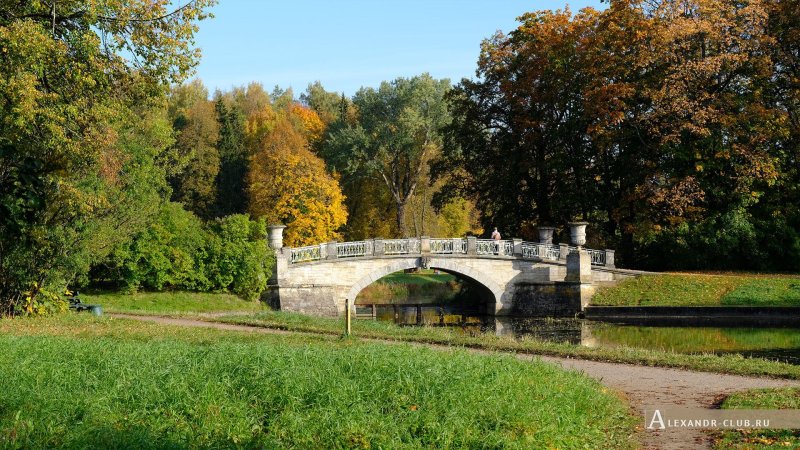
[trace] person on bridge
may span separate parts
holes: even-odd
[[[495,254],[499,254],[499,250],[500,244],[499,242],[502,238],[500,233],[497,228],[498,227],[495,227],[493,233],[492,231],[491,238],[494,240]]]

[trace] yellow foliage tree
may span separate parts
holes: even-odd
[[[289,115],[297,120],[304,132],[306,137],[312,146],[318,144],[321,140],[325,131],[326,125],[320,118],[318,114],[313,110],[297,103],[292,103],[288,109]]]
[[[265,218],[269,223],[281,222],[287,225],[283,243],[288,246],[302,246],[340,239],[338,229],[346,223],[347,215],[342,192],[337,179],[327,172],[324,162],[308,149],[308,140],[284,118],[277,121],[273,129],[263,140],[259,148],[252,157],[248,175],[249,208],[252,215]]]

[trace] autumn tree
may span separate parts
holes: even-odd
[[[265,218],[268,223],[282,223],[287,225],[284,241],[286,246],[298,246],[314,244],[339,238],[337,231],[347,221],[347,213],[343,204],[344,199],[336,179],[327,172],[324,162],[309,150],[307,140],[300,131],[296,130],[288,118],[280,118],[251,159],[247,178],[250,213],[256,217]]]
[[[798,248],[796,215],[780,205],[790,198],[792,167],[796,166],[797,145],[787,138],[791,133],[793,56],[792,11],[797,2],[710,0],[615,0],[603,11],[542,11],[522,15],[520,26],[508,35],[499,34],[484,42],[478,64],[478,80],[463,80],[448,97],[454,119],[448,128],[444,156],[439,165],[452,177],[444,192],[467,193],[484,213],[484,225],[497,224],[513,232],[531,229],[530,224],[559,224],[580,216],[597,225],[596,244],[618,247],[620,263],[649,267],[755,267],[773,263],[761,241],[779,235],[782,248]],[[786,252],[774,246],[775,255]]]
[[[449,80],[435,80],[428,73],[411,78],[399,78],[391,82],[383,82],[378,89],[362,88],[353,96],[353,103],[359,114],[354,124],[346,124],[331,133],[323,150],[326,161],[337,171],[349,176],[360,175],[375,177],[384,182],[395,204],[395,224],[400,235],[409,235],[406,220],[406,207],[415,194],[420,181],[420,173],[441,147],[441,128],[448,120],[448,112],[443,98],[450,86]]]
[[[68,282],[86,270],[91,261],[99,257],[139,224],[137,217],[146,216],[149,205],[159,198],[159,186],[164,186],[164,168],[156,165],[160,152],[169,145],[169,124],[150,112],[160,101],[168,83],[180,82],[197,61],[198,52],[191,46],[197,20],[206,16],[203,10],[214,0],[196,0],[171,12],[168,1],[135,0],[123,3],[67,0],[58,2],[4,2],[0,16],[0,107],[3,111],[0,132],[0,314],[44,311],[48,296],[58,305],[57,296]]]
[[[594,174],[586,163],[592,151],[591,142],[585,138],[587,123],[582,94],[587,82],[582,55],[583,42],[592,34],[598,12],[588,9],[575,16],[568,11],[543,11],[522,15],[520,27],[507,36],[501,33],[484,42],[478,68],[479,81],[464,80],[447,96],[453,120],[447,127],[445,153],[438,163],[437,173],[447,173],[452,178],[446,191],[475,199],[483,215],[484,228],[498,226],[510,233],[519,235],[525,222],[535,217],[540,224],[563,223],[577,214],[587,214],[598,195],[592,191]]]

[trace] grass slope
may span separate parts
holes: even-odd
[[[262,335],[170,327],[81,315],[69,315],[58,318],[2,320],[0,329],[0,448],[188,448],[205,447],[286,448],[608,448],[633,447],[630,437],[634,422],[623,402],[592,379],[539,362],[523,362],[509,356],[483,356],[461,351],[444,352],[409,346],[386,345],[314,336]]]
[[[721,449],[750,449],[783,448],[800,448],[800,430],[737,430],[720,432],[716,438],[715,447]],[[780,389],[758,389],[745,391],[733,394],[722,403],[721,408],[726,409],[800,409],[800,388],[782,388]]]
[[[200,313],[231,311],[242,311],[253,312],[262,311],[266,308],[259,302],[246,301],[232,294],[184,292],[155,292],[130,294],[114,293],[80,294],[81,301],[88,304],[100,304],[106,312],[128,312],[140,314],[171,314]]]
[[[785,276],[737,275],[670,274],[648,275],[626,280],[615,286],[600,289],[591,301],[591,305],[604,306],[800,306],[800,277]]]

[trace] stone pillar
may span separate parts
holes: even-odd
[[[566,282],[592,283],[591,266],[591,259],[588,253],[582,249],[578,249],[571,252],[567,256],[567,273],[565,279]]]
[[[421,254],[430,254],[430,237],[426,236],[422,236],[421,238],[420,236],[420,250]]]
[[[289,263],[290,255],[291,251],[287,248],[283,249],[275,250],[276,266],[273,275],[268,282],[268,284],[279,284],[287,274]]]
[[[588,224],[588,222],[570,222],[568,224],[570,228],[570,235],[571,243],[576,246],[580,247],[586,244],[586,227]]]
[[[377,238],[373,239],[373,255],[378,256],[384,255],[384,246],[383,239],[381,238]]]
[[[470,255],[476,255],[477,253],[477,237],[473,236],[469,236],[465,239],[467,239],[467,254]]]
[[[538,227],[539,239],[539,243],[544,244],[553,244],[553,236],[555,228],[551,227],[540,226]]]
[[[610,249],[606,249],[605,252],[605,266],[608,267],[614,268],[615,266],[615,251]]]
[[[566,261],[567,257],[567,255],[569,252],[569,245],[564,243],[559,243],[559,261]]]
[[[325,258],[329,260],[333,260],[337,259],[336,241],[331,241],[326,244],[327,248],[327,258]]]
[[[514,238],[512,239],[513,249],[513,256],[517,257],[521,257],[522,255],[522,244],[523,240],[519,238]]]
[[[268,243],[270,247],[274,250],[279,250],[283,248],[283,232],[286,226],[281,224],[268,225]]]

